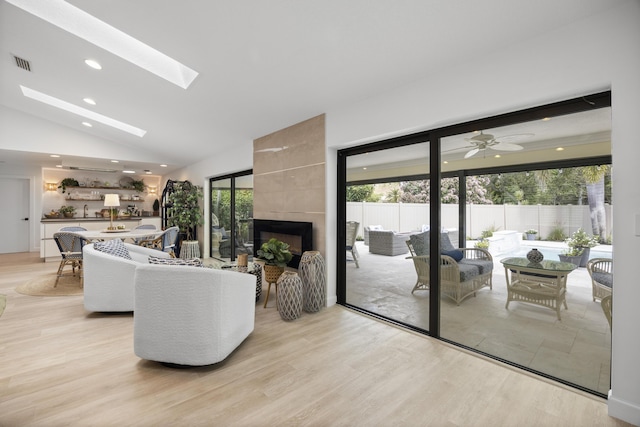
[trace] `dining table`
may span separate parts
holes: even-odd
[[[159,236],[164,232],[163,230],[141,229],[122,229],[110,230],[104,229],[106,230],[98,230],[76,231],[73,233],[81,236],[87,241],[98,241],[114,239],[131,239],[133,240],[145,238],[149,239],[153,239]]]

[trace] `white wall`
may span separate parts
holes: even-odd
[[[637,144],[638,124],[640,113],[640,2],[628,1],[606,13],[568,25],[561,29],[478,58],[460,58],[460,63],[443,67],[441,71],[411,85],[349,105],[327,111],[327,159],[334,159],[337,149],[383,139],[390,135],[407,133],[571,98],[612,88],[612,126],[614,226],[616,269],[616,282],[612,352],[612,391],[609,402],[609,414],[640,425],[640,370],[636,369],[640,356],[640,342],[636,328],[628,325],[640,325],[640,312],[636,309],[640,296],[635,265],[640,264],[639,239],[633,231],[635,215],[640,215],[640,187],[638,183],[637,161],[640,157],[640,148]],[[327,248],[335,248],[336,221],[335,212],[336,189],[335,174],[336,161],[329,161],[328,166],[327,199]],[[328,262],[330,300],[335,301],[336,273],[335,262]]]

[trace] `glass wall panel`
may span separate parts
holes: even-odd
[[[602,297],[595,294],[587,264],[588,259],[601,258],[612,260],[610,164],[597,164],[587,159],[610,154],[610,108],[596,110],[450,136],[441,140],[442,159],[449,170],[465,170],[466,184],[464,258],[456,263],[460,269],[450,282],[442,281],[440,336],[465,346],[601,394],[609,391],[610,343],[610,328],[600,302]],[[570,261],[562,255],[573,250],[579,234],[585,247],[574,250],[585,256]],[[542,261],[528,255],[533,249],[543,257]],[[442,213],[448,207],[443,198]]]
[[[210,236],[211,242],[211,256],[226,261],[234,261],[239,253],[247,253],[251,257],[253,253],[253,176],[249,171],[225,177],[210,179],[211,197],[211,232]]]
[[[225,179],[213,180],[210,181],[211,195],[211,257],[220,258],[228,260],[231,259],[230,233],[233,229],[231,213],[231,178],[223,178]]]
[[[411,235],[429,227],[429,188],[427,178],[429,170],[429,143],[423,142],[405,146],[355,155],[347,157],[346,218],[347,224],[346,303],[375,314],[422,330],[429,330],[429,302],[428,293],[411,293],[419,279],[413,262],[409,257],[409,249],[406,243]]]

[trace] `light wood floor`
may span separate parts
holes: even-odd
[[[184,425],[249,426],[283,425],[406,426],[623,426],[628,425],[607,416],[607,402],[464,352],[427,337],[408,332],[336,306],[285,323],[275,309],[256,305],[256,328],[252,335],[224,362],[216,366],[187,369],[173,369],[137,358],[133,352],[132,314],[98,314],[85,312],[81,297],[36,297],[17,294],[13,288],[31,276],[56,271],[56,263],[42,263],[33,255],[0,255],[0,293],[7,294],[7,307],[0,319],[0,426],[180,426]]]

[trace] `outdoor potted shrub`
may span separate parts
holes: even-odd
[[[580,267],[580,264],[583,252],[583,248],[575,248],[569,247],[562,252],[558,255],[561,262],[568,262]]]
[[[534,229],[529,229],[525,231],[526,239],[527,240],[534,240],[538,237],[537,236],[538,231]]]
[[[286,243],[272,237],[269,241],[263,243],[257,253],[257,257],[264,262],[265,280],[269,283],[276,283],[278,278],[284,271],[284,269],[293,256],[289,249],[289,245]]]
[[[490,243],[489,241],[484,239],[485,238],[481,238],[481,240],[480,240],[474,244],[474,247],[477,248],[489,250]]]
[[[572,236],[565,241],[569,248],[579,249],[583,250],[581,251],[582,257],[579,266],[581,267],[585,267],[589,259],[590,252],[590,248],[598,245],[598,238],[594,236],[590,236],[581,228],[572,234]]]
[[[66,218],[73,218],[77,209],[73,206],[64,206],[63,204],[59,210],[60,214],[61,214]]]

